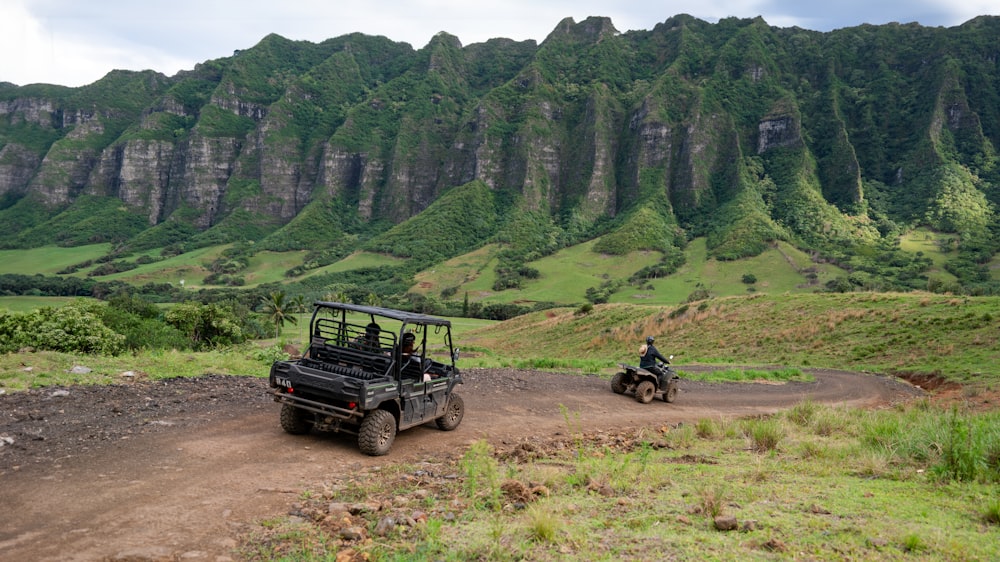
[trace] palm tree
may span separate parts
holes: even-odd
[[[280,336],[281,329],[284,325],[286,321],[294,325],[297,324],[298,319],[292,314],[294,304],[286,302],[284,291],[275,291],[261,298],[263,306],[263,312],[267,315],[269,320],[274,323],[276,331],[276,339]]]

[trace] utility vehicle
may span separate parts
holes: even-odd
[[[275,362],[270,369],[269,384],[275,401],[281,404],[280,425],[289,434],[303,434],[315,430],[356,434],[361,452],[374,456],[387,455],[398,431],[434,421],[441,430],[450,431],[458,427],[464,415],[464,403],[454,388],[463,382],[455,363],[459,350],[453,346],[450,320],[420,314],[380,307],[321,301],[315,303],[310,325],[310,344],[301,358]]]

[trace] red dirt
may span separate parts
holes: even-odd
[[[514,370],[466,370],[460,391],[466,406],[466,416],[457,430],[443,433],[430,424],[399,433],[388,457],[368,457],[359,453],[354,436],[343,434],[286,435],[279,427],[277,407],[266,394],[265,379],[215,376],[103,387],[49,388],[0,396],[0,560],[231,560],[239,536],[260,520],[283,515],[301,492],[330,476],[395,462],[459,457],[469,443],[485,438],[498,447],[530,438],[534,441],[555,439],[567,432],[566,411],[571,413],[573,426],[589,430],[658,427],[710,417],[739,417],[775,412],[807,399],[819,403],[877,407],[917,397],[922,391],[900,380],[882,376],[814,369],[815,383],[763,384],[709,384],[683,380],[676,403],[638,404],[631,396],[613,394],[606,378]]]

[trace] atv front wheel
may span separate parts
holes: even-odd
[[[368,413],[362,421],[358,436],[359,447],[362,453],[372,456],[381,456],[388,453],[396,435],[396,423],[395,418],[391,412],[384,410],[375,410]]]
[[[627,376],[625,372],[618,372],[611,378],[611,388],[614,393],[619,394],[623,394],[627,390],[626,377]]]
[[[635,398],[639,403],[647,404],[651,402],[655,394],[655,386],[653,382],[646,380],[638,383],[635,392]]]
[[[295,435],[305,434],[310,431],[312,424],[310,418],[312,417],[311,413],[286,403],[282,405],[280,416],[280,423],[283,430],[287,433]]]
[[[445,414],[436,420],[438,428],[445,431],[450,431],[456,429],[462,420],[464,413],[464,404],[462,399],[457,393],[451,393],[449,396]]]
[[[663,400],[668,403],[672,403],[675,401],[678,391],[678,387],[674,384],[668,384],[667,390],[663,394]]]

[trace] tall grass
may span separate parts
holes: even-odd
[[[874,411],[866,414],[861,426],[861,442],[868,450],[886,455],[892,462],[917,466],[929,465],[931,476],[942,481],[975,481],[987,483],[1000,483],[1000,412],[973,413],[954,408],[947,410],[918,405],[901,411]]]

